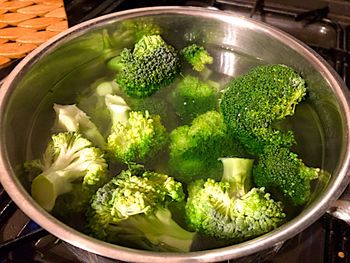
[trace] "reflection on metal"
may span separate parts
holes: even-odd
[[[333,206],[328,210],[328,213],[337,218],[341,220],[342,220],[350,225],[350,200],[339,200],[335,201]]]

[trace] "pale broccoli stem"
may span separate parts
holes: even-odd
[[[140,242],[141,246],[150,250],[154,250],[153,246],[157,246],[160,251],[170,251],[189,252],[191,248],[195,234],[195,232],[190,232],[184,229],[180,226],[172,219],[172,215],[169,209],[165,208],[158,208],[153,214],[143,215],[138,214],[130,217],[124,221],[119,221],[120,227],[127,229],[120,233],[120,239],[128,240],[132,242],[135,241]],[[142,242],[142,238],[144,235],[151,244],[152,245],[148,245],[147,242]]]
[[[105,103],[110,113],[112,121],[112,127],[114,127],[119,123],[126,123],[129,117],[130,108],[122,97],[116,95],[112,95],[108,94],[105,97]]]
[[[221,158],[219,159],[223,164],[224,169],[222,177],[221,182],[226,182],[230,183],[230,193],[238,197],[240,197],[247,193],[251,188],[251,174],[253,166],[254,161],[253,159],[237,158]]]
[[[72,177],[67,180],[67,176],[60,171],[47,171],[41,174],[35,178],[32,184],[31,191],[32,196],[45,210],[50,211],[54,208],[57,197],[64,194],[70,192],[72,189],[72,185],[68,182],[80,177]]]
[[[53,127],[54,132],[79,132],[88,139],[96,146],[101,148],[105,148],[106,143],[104,138],[100,132],[95,124],[91,121],[89,116],[75,105],[66,105],[54,104],[53,108],[56,114],[55,123]]]

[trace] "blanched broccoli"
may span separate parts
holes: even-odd
[[[60,216],[64,216],[72,212],[77,213],[84,211],[92,194],[102,185],[107,181],[107,165],[102,152],[99,148],[93,147],[91,142],[78,133],[74,132],[64,132],[52,135],[51,140],[48,144],[42,159],[36,163],[40,166],[42,172],[36,176],[32,182],[31,189],[31,193],[33,197],[42,207],[48,211],[52,211],[57,203],[61,207],[56,211]]]
[[[90,117],[92,122],[95,123],[99,130],[105,139],[109,135],[111,127],[111,118],[109,110],[106,106],[106,96],[121,93],[117,84],[113,81],[98,80],[94,83],[80,93],[77,99],[77,107],[82,110]]]
[[[117,72],[116,81],[127,95],[135,97],[147,97],[153,94],[162,87],[171,84],[180,71],[180,64],[178,55],[176,49],[165,42],[160,35],[145,35],[135,44],[133,50],[129,49],[124,49],[119,56],[112,59],[110,63]]]
[[[215,110],[218,105],[218,101],[217,90],[213,87],[194,76],[186,75],[176,86],[172,94],[172,102],[174,106],[176,113],[181,117],[184,122],[188,122],[193,120],[197,116],[211,110]]]
[[[263,153],[259,156],[259,160],[256,166],[254,166],[253,173],[253,178],[256,185],[260,187],[266,187],[269,191],[274,192],[278,195],[284,196],[285,200],[294,205],[303,205],[310,199],[311,191],[311,181],[317,179],[321,171],[319,168],[315,168],[307,167],[303,162],[295,153],[291,152],[288,148],[272,146],[265,146]]]
[[[265,193],[264,188],[251,188],[250,183],[251,172],[253,164],[253,160],[240,158],[223,158],[224,171],[220,183],[212,179],[194,181],[188,188],[188,197],[186,205],[186,218],[190,228],[202,234],[221,239],[231,240],[233,242],[237,242],[258,236],[274,229],[280,225],[285,218],[281,202],[277,202],[270,198],[270,193]]]
[[[150,96],[151,97],[141,98],[133,98],[129,97],[125,98],[127,102],[127,103],[133,110],[134,111],[140,111],[144,112],[147,111],[152,115],[158,115],[160,116],[162,120],[164,120],[169,117],[168,112],[169,114],[168,106],[167,108],[167,103],[164,99],[156,97]]]
[[[221,167],[220,163],[217,159],[222,156],[233,157],[243,157],[247,156],[244,147],[236,140],[231,138],[222,116],[218,111],[209,111],[195,118],[190,125],[179,126],[170,133],[170,146],[169,144],[170,156],[169,163],[175,178],[183,182],[189,183],[196,179],[211,177],[217,178],[218,171]]]
[[[194,233],[189,232],[178,225],[172,218],[171,212],[168,208],[169,202],[179,202],[184,200],[184,194],[181,183],[177,182],[171,177],[164,174],[149,171],[145,171],[140,167],[131,167],[127,170],[123,171],[109,182],[98,190],[91,200],[91,208],[87,213],[89,234],[95,237],[108,242],[138,247],[143,249],[159,251],[189,251],[194,237]]]
[[[136,20],[127,20],[122,23],[122,27],[127,31],[131,33],[138,42],[143,36],[152,35],[160,35],[162,32],[161,27],[150,18],[139,18]]]
[[[165,128],[162,124],[159,115],[150,115],[147,111],[143,112],[139,111],[129,111],[130,109],[126,103],[121,97],[114,95],[108,95],[106,98],[106,103],[111,113],[112,119],[112,127],[111,132],[107,139],[107,149],[110,154],[116,160],[124,163],[133,162],[143,162],[161,150],[167,140],[167,133]]]
[[[81,133],[85,137],[95,144],[94,145],[103,149],[106,143],[104,138],[100,132],[95,124],[91,121],[89,116],[75,105],[66,105],[54,104],[53,108],[56,114],[55,123],[53,129],[56,132],[64,132],[68,131]]]
[[[111,129],[113,130],[115,126],[117,126],[121,123],[123,124],[127,122],[129,115],[131,109],[130,108],[124,99],[120,96],[107,94],[105,97],[105,106],[106,108],[109,112],[109,120]]]
[[[244,75],[238,77],[229,83],[222,96],[220,107],[226,123],[230,129],[239,140],[255,154],[260,153],[265,145],[270,144],[287,146],[291,146],[295,141],[294,137],[291,131],[285,132],[274,128],[274,123],[283,119],[287,116],[294,114],[295,106],[302,100],[306,93],[305,80],[291,68],[284,65],[267,65],[256,67]]]
[[[180,53],[189,64],[191,64],[194,70],[199,72],[204,70],[205,66],[205,65],[214,63],[213,62],[213,58],[203,46],[200,46],[196,44],[192,44],[182,49]]]

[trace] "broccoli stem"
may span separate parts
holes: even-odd
[[[107,63],[107,67],[110,69],[117,71],[115,72],[120,72],[123,68],[124,66],[122,62],[122,60],[120,56],[118,56],[111,58]]]
[[[230,190],[231,194],[235,195],[238,197],[245,195],[251,188],[251,175],[254,159],[238,158],[220,158],[224,168],[222,177],[221,182],[228,182],[231,186]]]
[[[31,192],[32,197],[47,211],[51,211],[54,207],[57,197],[62,194],[70,192],[72,188],[72,184],[67,184],[67,179],[62,175],[62,171],[52,171],[50,172],[45,172],[41,174],[34,179],[32,183]]]
[[[172,219],[170,210],[164,208],[159,208],[153,213],[146,215],[135,215],[128,218],[117,223],[117,225],[121,232],[120,238],[123,238],[145,249],[156,249],[162,251],[177,251],[186,252],[190,251],[193,240],[196,233],[187,231],[181,227]],[[145,239],[141,237],[147,237]]]
[[[112,126],[114,126],[118,124],[116,123],[124,123],[128,120],[130,108],[122,97],[115,95],[106,94],[105,101],[107,107],[110,112],[112,121]]]

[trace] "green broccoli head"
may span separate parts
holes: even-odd
[[[110,134],[107,139],[107,149],[111,156],[116,160],[124,163],[133,162],[143,162],[149,158],[153,157],[157,152],[161,151],[167,140],[168,136],[165,128],[161,122],[159,115],[150,115],[147,111],[143,112],[131,111],[128,116],[127,120],[124,122],[118,122],[113,126]]]
[[[211,177],[216,178],[221,167],[218,158],[224,156],[247,156],[244,147],[236,140],[231,137],[225,124],[222,115],[216,111],[209,111],[195,118],[190,125],[179,126],[170,133],[169,157],[170,155],[169,164],[177,180],[188,183],[196,179]]]
[[[167,102],[163,99],[157,97],[151,96],[152,97],[140,98],[135,98],[129,97],[125,98],[128,104],[133,111],[140,111],[145,112],[146,110],[152,115],[158,115],[160,116],[162,120],[166,120],[169,116],[169,111],[167,106]]]
[[[127,31],[133,35],[137,42],[138,41],[144,36],[151,35],[159,35],[163,32],[160,26],[149,18],[140,18],[136,20],[127,20],[122,23],[122,27]]]
[[[208,64],[212,64],[213,62],[213,58],[203,46],[200,46],[196,44],[192,44],[188,46],[187,46],[181,50],[181,54],[188,63],[192,66],[195,71],[203,71],[206,65]]]
[[[220,106],[221,111],[228,126],[239,139],[254,153],[260,153],[266,144],[290,146],[295,142],[294,137],[291,131],[284,132],[273,127],[274,123],[283,119],[287,116],[294,114],[295,107],[302,99],[306,93],[305,80],[291,68],[284,65],[269,65],[265,66],[259,66],[253,69],[246,74],[236,78],[228,84],[222,96]]]
[[[293,205],[303,205],[310,199],[311,191],[311,186],[310,184],[312,180],[317,179],[320,173],[320,168],[315,168],[307,167],[299,157],[287,148],[283,147],[269,146],[265,146],[263,153],[259,156],[259,160],[257,164],[253,169],[253,179],[256,185],[262,187],[266,187],[270,192],[274,192],[277,195],[282,195],[284,199]]]
[[[172,94],[172,101],[176,112],[181,118],[185,123],[191,121],[199,115],[211,110],[215,110],[218,105],[218,101],[217,90],[213,87],[194,76],[186,75],[176,86]]]
[[[145,35],[134,46],[133,50],[125,49],[121,52],[119,57],[114,60],[114,68],[119,69],[116,77],[116,81],[127,95],[140,98],[152,95],[162,87],[171,84],[180,71],[180,64],[177,52],[174,47],[167,44],[160,35]]]
[[[173,178],[163,174],[143,170],[139,167],[134,167],[122,172],[108,183],[98,190],[91,200],[91,207],[87,214],[89,233],[93,236],[108,242],[141,248],[149,250],[164,251],[189,251],[195,233],[189,232],[179,226],[172,218],[171,212],[168,208],[168,204],[172,202],[178,202],[184,200],[184,195],[181,183],[175,181]]]
[[[52,211],[56,204],[56,199],[59,203],[58,197],[65,196],[62,200],[75,200],[76,202],[71,202],[65,211],[65,205],[59,204],[62,208],[57,211],[63,216],[71,211],[79,212],[83,211],[93,193],[107,180],[107,164],[101,150],[92,146],[92,143],[80,134],[75,132],[64,132],[52,135],[51,140],[48,144],[44,154],[40,162],[41,173],[36,176],[32,182],[31,189],[31,193],[33,197],[42,207],[48,211]],[[82,194],[77,195],[77,191]]]
[[[282,223],[285,217],[281,202],[277,202],[270,198],[270,193],[265,193],[264,188],[249,188],[246,183],[251,175],[253,160],[237,158],[223,158],[224,174],[220,182],[211,179],[203,180],[198,180],[189,185],[188,190],[188,197],[186,205],[186,217],[189,227],[199,233],[213,237],[226,240],[231,240],[234,242],[238,242],[246,240],[268,232],[274,229]]]

